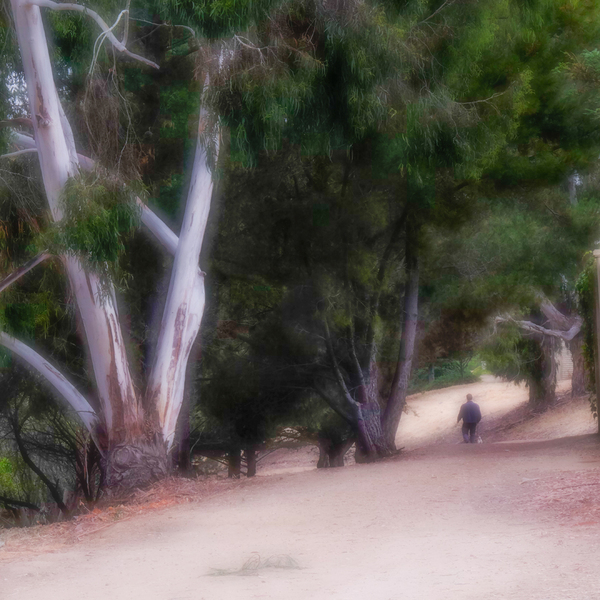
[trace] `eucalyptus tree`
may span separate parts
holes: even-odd
[[[106,275],[107,264],[119,250],[119,233],[133,224],[135,192],[114,173],[104,173],[100,167],[94,177],[86,179],[82,172],[95,168],[95,158],[80,155],[55,82],[55,57],[48,45],[42,12],[68,11],[77,13],[92,21],[99,31],[92,60],[96,60],[101,46],[106,42],[119,54],[147,68],[160,68],[155,62],[128,49],[130,3],[119,14],[110,28],[100,15],[89,7],[78,4],[16,0],[9,7],[21,59],[20,69],[15,76],[17,87],[26,86],[28,100],[25,118],[13,120],[10,125],[28,124],[34,135],[16,131],[9,140],[19,148],[3,159],[29,151],[37,153],[50,218],[56,225],[52,243],[67,276],[87,345],[95,388],[95,402],[81,393],[57,367],[34,349],[5,331],[0,333],[0,343],[19,357],[49,382],[78,415],[90,432],[106,460],[108,485],[131,487],[166,473],[168,451],[173,442],[176,421],[182,402],[187,360],[200,326],[204,304],[204,274],[197,265],[209,211],[213,185],[210,160],[217,161],[219,138],[210,124],[206,108],[202,109],[198,120],[197,141],[182,225],[178,237],[137,198],[142,221],[173,257],[170,283],[151,366],[145,374],[145,390],[136,389],[119,316],[113,283]],[[217,69],[223,54],[207,52],[201,65],[200,86],[202,97],[210,84],[209,59],[213,60]],[[42,252],[3,280],[4,289],[29,270],[50,257],[52,252]],[[191,18],[201,30],[204,18],[213,24],[207,7],[198,4]]]

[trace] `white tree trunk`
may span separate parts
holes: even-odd
[[[114,294],[110,293],[101,302],[98,277],[84,270],[79,261],[72,257],[64,257],[64,262],[77,302],[86,335],[100,401],[110,444],[129,440],[141,433],[141,415],[131,377],[123,339],[120,328]],[[58,221],[63,217],[59,197],[68,178],[76,174],[77,157],[69,130],[65,133],[63,124],[66,120],[60,104],[53,77],[46,39],[39,7],[28,4],[22,0],[11,0],[28,92],[35,139],[46,193],[53,220]]]
[[[204,274],[199,270],[198,263],[209,213],[213,187],[212,175],[208,164],[207,155],[199,136],[195,155],[192,175],[183,222],[176,250],[168,293],[153,365],[148,382],[147,395],[148,402],[157,407],[160,428],[169,448],[173,443],[177,418],[183,401],[186,368],[191,349],[199,330],[205,303]],[[206,118],[201,111],[200,126],[201,132]]]

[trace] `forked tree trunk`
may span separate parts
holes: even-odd
[[[198,143],[180,241],[171,231],[167,236],[148,210],[144,212],[145,220],[171,251],[176,243],[175,257],[170,286],[153,367],[150,374],[145,412],[134,388],[118,316],[116,299],[112,288],[101,295],[98,277],[85,269],[75,257],[67,256],[62,258],[77,304],[85,334],[100,406],[98,415],[58,371],[32,350],[3,334],[0,343],[19,351],[19,355],[50,382],[83,418],[105,458],[107,485],[112,488],[132,488],[167,474],[167,449],[172,443],[178,414],[182,403],[185,372],[190,350],[198,332],[204,306],[204,275],[197,267],[212,194],[212,179],[205,150]],[[79,160],[72,133],[61,106],[53,78],[51,62],[39,7],[21,0],[11,0],[29,98],[31,117],[44,185],[53,221],[62,220],[61,195],[67,180],[77,174]],[[85,7],[38,0],[43,5],[54,10],[76,10],[89,16],[104,29],[106,36],[117,50],[153,66],[151,62],[130,53],[114,36],[99,16]],[[85,159],[82,168],[89,168],[91,161]],[[201,113],[200,127],[204,127],[205,119]]]

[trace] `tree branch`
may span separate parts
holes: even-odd
[[[19,117],[17,118],[0,121],[0,128],[14,127],[16,125],[30,127],[28,128],[33,129],[33,124],[30,118],[23,117]]]
[[[369,356],[372,356],[372,349],[374,338],[374,317],[378,310],[382,291],[383,282],[387,268],[392,255],[393,246],[396,242],[406,223],[408,215],[408,209],[406,207],[401,215],[394,225],[387,245],[384,251],[378,270],[376,291],[370,307],[370,318],[366,338],[366,344],[369,349]]]
[[[14,271],[0,282],[0,293],[2,292],[17,280],[31,270],[37,265],[51,257],[51,255],[46,253],[41,253]]]
[[[138,198],[136,200],[142,211],[142,215],[141,216],[142,222],[157,239],[167,251],[167,252],[173,256],[175,255],[179,241],[178,237],[152,210]]]
[[[347,387],[342,373],[339,367],[334,351],[327,319],[323,319],[325,334],[325,339],[328,353],[332,362],[332,367],[337,381],[345,397],[350,403],[350,404],[355,406],[356,402],[352,397]]]
[[[14,158],[19,156],[22,155],[37,152],[37,149],[23,149],[11,153],[3,154],[5,155],[0,155],[0,159]]]
[[[538,292],[537,297],[540,302],[540,308],[545,317],[549,320],[552,328],[568,331],[573,325],[575,320],[579,318],[578,316],[569,316],[565,315],[558,310],[543,293]]]
[[[18,413],[15,413],[11,420],[14,438],[22,458],[26,464],[42,481],[46,486],[61,512],[66,516],[68,515],[68,510],[63,502],[59,492],[58,485],[53,484],[50,480],[36,464],[32,460],[22,439],[20,430],[21,426],[18,420]]]
[[[329,407],[352,426],[356,426],[356,419],[353,419],[351,415],[344,410],[341,406],[330,397],[320,385],[315,382],[314,381],[313,386],[318,395],[324,400]]]
[[[0,344],[18,356],[30,367],[42,375],[47,382],[52,385],[62,398],[67,401],[72,408],[78,415],[92,436],[94,436],[98,419],[94,410],[81,393],[52,365],[44,358],[30,347],[4,332],[0,332]]]
[[[92,18],[104,33],[105,36],[117,50],[133,59],[143,63],[154,68],[159,69],[157,64],[141,56],[131,52],[115,37],[107,23],[101,18],[99,14],[85,6],[71,3],[58,3],[51,0],[32,0],[27,4],[58,11],[71,11],[80,12],[87,15]]]
[[[572,341],[575,336],[581,331],[582,321],[580,317],[576,317],[574,323],[568,331],[563,331],[545,328],[530,321],[516,320],[511,317],[505,317],[497,316],[495,319],[495,324],[512,322],[522,329],[531,333],[536,333],[545,336],[558,338],[568,342]]]
[[[40,508],[34,504],[27,502],[16,500],[0,495],[0,503],[5,505],[8,508],[18,507],[22,508],[26,508],[37,511],[40,511]]]
[[[437,15],[440,12],[447,6],[454,4],[454,0],[445,0],[441,6],[435,11],[425,19],[416,24],[421,25],[427,22]]]

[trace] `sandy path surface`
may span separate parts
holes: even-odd
[[[411,450],[394,459],[372,465],[355,465],[342,469],[307,471],[247,480],[206,501],[135,518],[106,529],[65,550],[6,562],[0,549],[0,600],[247,600],[258,598],[273,600],[440,600],[445,599],[600,600],[600,505],[600,443],[594,434],[544,442],[464,444],[444,443]],[[211,569],[239,570],[246,561],[259,555],[263,560],[275,555],[289,555],[300,569],[265,568],[238,574],[208,576]],[[443,437],[445,424],[430,434],[433,440]]]

